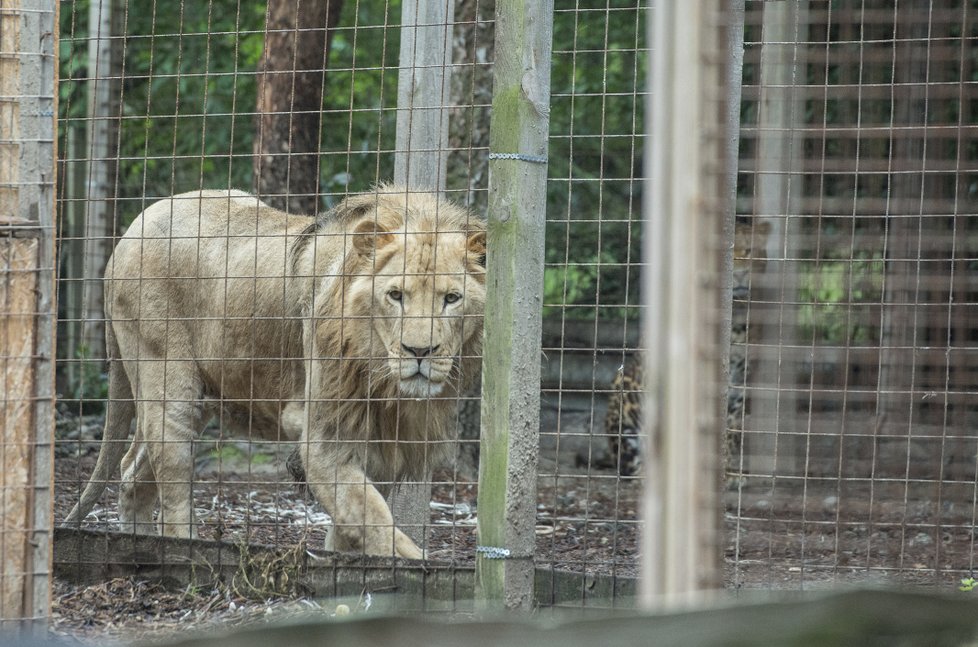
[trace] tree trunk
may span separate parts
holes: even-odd
[[[273,206],[294,213],[315,214],[319,207],[319,149],[326,66],[334,28],[337,24],[343,4],[343,0],[270,0],[268,4],[265,45],[259,67],[257,98],[257,132],[254,161],[255,190],[261,198]]]

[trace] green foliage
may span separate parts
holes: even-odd
[[[643,86],[648,60],[644,50],[646,10],[635,3],[614,3],[611,11],[604,2],[572,11],[555,11],[552,69],[551,136],[549,159],[546,302],[554,309],[560,304],[575,306],[567,315],[575,317],[637,316],[637,309],[620,307],[639,301],[641,156],[644,143],[644,105]]]
[[[574,306],[573,316],[622,316],[626,311],[613,305],[638,302],[640,183],[644,99],[642,88],[647,62],[644,31],[647,8],[628,2],[581,3],[578,11],[558,10],[555,14],[548,204],[547,264],[572,264],[566,268],[550,267],[547,279],[548,304]],[[121,203],[119,224],[124,227],[150,200],[202,187],[251,189],[257,66],[262,53],[266,3],[241,3],[237,0],[217,0],[188,4],[156,2],[128,3],[123,16],[125,38],[117,190]],[[329,207],[333,194],[362,190],[392,174],[396,115],[400,3],[362,3],[347,1],[332,42],[323,108],[321,184]],[[60,53],[61,142],[70,127],[83,134],[86,123],[88,0],[63,4]]]
[[[60,14],[59,63],[59,140],[64,141],[65,130],[69,127],[84,127],[81,123],[76,121],[84,118],[86,114],[85,84],[82,80],[87,76],[87,40],[83,37],[73,37],[76,32],[85,34],[87,30],[88,0],[78,0],[72,4],[72,10],[62,10]]]
[[[810,263],[807,271],[802,274],[799,289],[799,322],[802,338],[834,344],[858,344],[874,341],[872,332],[865,324],[872,319],[864,312],[874,303],[879,303],[882,298],[882,288],[885,266],[881,252],[857,254],[854,260],[825,260]]]
[[[970,592],[974,590],[978,584],[978,580],[975,580],[972,576],[967,578],[961,578],[960,583],[959,590],[963,592]]]
[[[256,72],[263,48],[265,3],[241,3],[236,0],[210,0],[205,4],[189,6],[156,2],[129,8],[124,17],[125,39],[119,135],[118,197],[136,200],[134,207],[123,207],[122,226],[127,224],[146,203],[163,196],[204,187],[252,188],[252,154],[255,130]],[[400,7],[346,2],[341,25],[357,25],[357,29],[339,29],[333,38],[324,104],[322,185],[326,191],[360,190],[391,174],[396,100],[398,33],[395,20]],[[61,12],[60,75],[60,138],[65,141],[66,128],[86,129],[88,0],[77,0]]]
[[[393,152],[395,148],[398,62],[400,44],[399,31],[400,2],[392,2],[385,7],[382,3],[365,3],[346,0],[340,22],[344,28],[337,31],[332,42],[324,103],[322,185],[326,191],[340,193],[366,190],[379,181],[392,178],[393,170]],[[327,196],[327,207],[333,201]]]
[[[68,391],[71,399],[94,405],[99,409],[108,397],[108,377],[104,370],[104,362],[92,358],[91,349],[86,345],[79,345],[75,355],[74,372]]]
[[[253,448],[244,449],[240,443],[228,443],[216,442],[213,447],[201,453],[204,461],[213,462],[238,464],[243,463],[249,463],[254,466],[265,465],[272,463],[274,459],[274,455],[257,451]]]
[[[261,51],[264,8],[259,5],[238,3],[227,0],[211,0],[204,10],[187,11],[183,5],[153,4],[144,11],[129,11],[120,141],[119,197],[153,198],[203,187],[251,187],[251,157],[254,122],[248,112],[253,112],[257,93],[254,73]]]
[[[577,303],[589,298],[593,299],[593,288],[596,277],[596,271],[593,265],[560,264],[545,268],[544,283],[544,292],[545,314],[559,315],[559,305]]]

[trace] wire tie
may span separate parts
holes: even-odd
[[[481,554],[487,559],[506,559],[511,555],[511,551],[509,549],[505,548],[489,546],[476,546],[476,553]]]
[[[545,164],[549,161],[546,157],[540,156],[528,155],[517,153],[489,153],[488,159],[516,160],[540,164]]]

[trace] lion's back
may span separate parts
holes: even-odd
[[[286,215],[242,191],[199,191],[172,196],[152,204],[137,217],[117,245],[105,272],[105,309],[125,358],[161,356],[195,358],[201,379],[214,389],[251,393],[254,372],[279,385],[290,382],[289,369],[281,361],[300,352],[301,330],[284,295],[289,241],[287,234],[301,230],[311,219]]]

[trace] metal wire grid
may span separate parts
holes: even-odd
[[[743,431],[743,444],[736,447],[727,500],[729,576],[737,587],[797,588],[880,577],[893,581],[951,584],[973,572],[976,495],[975,379],[975,250],[976,107],[975,50],[978,26],[975,3],[747,3],[739,209],[755,233],[748,291],[734,304],[748,324],[733,353],[746,358],[746,403],[730,428]]]
[[[99,17],[66,2],[62,14],[62,104],[63,178],[61,210],[65,267],[61,280],[63,357],[59,364],[64,401],[59,422],[61,435],[59,474],[59,518],[63,517],[90,469],[106,396],[101,360],[101,306],[89,307],[90,294],[99,291],[101,269],[80,266],[92,255],[100,255],[103,265],[109,248],[135,214],[160,197],[202,187],[247,187],[251,183],[252,145],[241,133],[251,131],[258,113],[252,110],[256,82],[255,65],[266,30],[260,27],[266,17],[237,2],[208,3],[206,16],[181,2],[178,9],[155,3],[145,11],[127,3],[116,6],[111,20],[95,25]],[[335,120],[339,128],[322,128],[322,167],[316,193],[324,198],[321,209],[335,204],[347,191],[362,190],[389,176],[393,157],[397,67],[397,23],[394,11],[348,3],[344,23],[333,30],[323,122]],[[205,475],[195,484],[203,537],[277,544],[295,542],[309,530],[310,544],[322,544],[322,513],[289,488],[281,450],[259,440],[233,440],[220,431],[225,420],[219,415],[197,444],[197,471]],[[474,32],[459,42],[460,111],[468,111],[453,136],[449,192],[473,203],[484,202],[487,123],[479,124],[478,116],[486,112],[485,72],[491,68],[484,35],[492,11],[482,2],[465,4],[456,29]],[[472,490],[473,473],[454,468],[436,475],[435,524],[458,528],[465,559],[471,560],[474,495],[455,494],[460,470]],[[92,45],[110,50],[118,57],[96,71],[79,63]],[[435,557],[456,559],[455,539],[436,533],[440,551],[428,545]],[[85,87],[92,95],[107,88],[102,113],[85,105]],[[98,201],[104,201],[102,230],[93,229]],[[292,163],[289,153],[277,153],[263,163]],[[103,521],[114,521],[114,502],[97,515]],[[288,190],[262,196],[269,201],[293,196]],[[99,124],[110,126],[105,133],[93,134]],[[100,184],[102,198],[95,197],[93,184]],[[89,130],[88,143],[80,141],[83,130]]]
[[[62,249],[66,251],[61,283],[63,349],[60,389],[67,395],[60,416],[59,517],[63,516],[90,471],[105,395],[100,359],[101,311],[85,304],[100,287],[100,272],[87,261],[106,253],[131,218],[158,198],[201,187],[249,187],[254,149],[246,136],[259,114],[251,110],[265,16],[239,3],[208,3],[205,21],[187,5],[139,7],[123,2],[113,15],[115,27],[67,1],[62,10]],[[552,476],[541,482],[540,560],[558,568],[631,576],[634,572],[638,481],[621,481],[609,467],[580,469],[574,464],[600,463],[607,440],[597,429],[614,373],[640,346],[637,337],[638,150],[642,144],[641,87],[646,55],[644,35],[647,7],[579,6],[556,13],[571,41],[557,45],[555,104],[567,128],[554,134],[552,231],[563,230],[562,239],[597,237],[596,255],[589,259],[587,247],[559,250],[550,264],[549,329],[567,338],[590,337],[584,353],[601,364],[584,379],[563,377],[571,341],[549,342],[547,409],[556,421],[546,441],[553,450]],[[322,131],[318,193],[328,206],[347,190],[361,189],[386,176],[397,148],[393,142],[397,22],[390,14],[356,5],[334,29],[324,109]],[[295,541],[320,520],[312,506],[281,486],[283,456],[258,440],[233,440],[220,433],[220,415],[197,445],[199,482],[194,482],[203,537],[281,544]],[[455,75],[462,98],[452,128],[448,191],[478,209],[485,203],[491,49],[492,3],[464,3],[458,8]],[[475,497],[471,464],[436,475],[433,556],[464,563],[472,558]],[[569,267],[593,281],[593,299],[580,290],[569,296],[561,267]],[[95,70],[82,64],[93,43],[120,56]],[[86,92],[97,95],[102,88],[103,108],[87,107]],[[273,152],[263,164],[290,163],[291,155]],[[98,519],[113,522],[113,494]],[[265,198],[296,197],[291,189]],[[565,406],[577,399],[587,412]],[[575,203],[598,215],[576,213]],[[313,529],[310,542],[322,539]]]
[[[933,576],[970,572],[974,502],[971,436],[967,431],[973,403],[972,336],[966,316],[974,301],[970,279],[972,214],[965,211],[974,172],[972,62],[975,10],[969,5],[939,10],[838,7],[808,11],[773,39],[762,33],[764,6],[748,2],[740,210],[755,239],[739,261],[749,267],[749,297],[740,297],[750,331],[734,348],[745,355],[746,401],[730,425],[734,457],[729,510],[733,515],[730,557],[737,585],[802,586],[825,577],[844,580],[851,571],[920,572]],[[580,549],[566,551],[554,564],[628,575],[635,524],[626,501],[629,482],[601,470],[603,401],[616,369],[638,348],[633,274],[627,271],[623,296],[605,297],[606,271],[634,270],[635,173],[616,167],[611,150],[632,161],[642,132],[638,103],[645,8],[558,9],[556,20],[573,21],[575,38],[585,41],[603,24],[599,46],[555,46],[555,69],[569,60],[570,90],[554,75],[554,112],[569,104],[567,132],[554,132],[553,187],[551,230],[563,228],[563,258],[548,259],[554,287],[545,306],[559,311],[559,342],[547,344],[548,363],[559,365],[557,388],[548,387],[544,407],[555,407],[554,432],[544,431],[544,460],[553,455],[553,473],[542,484],[541,542],[554,550],[562,521],[584,535]],[[248,77],[236,58],[230,72],[213,71],[215,57],[200,71],[119,75],[120,81],[232,78],[232,109],[187,109],[180,99],[162,116],[151,109],[158,94],[146,94],[146,114],[115,116],[152,131],[158,121],[201,120],[199,153],[181,153],[183,131],[173,127],[169,151],[151,155],[147,138],[142,155],[117,155],[118,162],[142,162],[132,195],[116,168],[114,204],[142,205],[204,177],[208,161],[218,160],[229,185],[252,156],[246,144],[231,142],[226,157],[206,150],[206,135],[255,116],[241,110],[237,80]],[[147,35],[152,48],[220,37],[260,35],[261,29],[217,30],[206,33],[164,32]],[[790,164],[776,170],[752,167],[764,135],[789,141]],[[767,83],[759,53],[766,47],[787,49],[793,76],[785,83]],[[928,64],[924,81],[899,81],[901,44],[922,46]],[[574,355],[570,341],[579,329],[594,370],[578,385],[563,376]],[[785,209],[757,209],[762,175],[787,183]],[[894,108],[906,87],[923,91],[924,119],[906,121]],[[782,107],[790,107],[788,121],[763,120],[757,113],[764,90],[781,90]],[[67,131],[92,120],[72,114],[71,84],[86,78],[67,76],[63,90],[65,150],[74,149]],[[625,229],[624,260],[602,258],[605,224]],[[324,110],[324,115],[348,115],[347,136],[358,114],[382,122],[392,109],[350,106]],[[913,321],[910,343],[883,343],[884,321]],[[79,346],[61,365],[76,370],[78,384],[98,383]],[[596,197],[601,225],[583,224],[574,201],[590,191]],[[383,169],[390,126],[378,128],[366,168]],[[918,136],[926,168],[905,167],[912,149],[888,145],[905,136]],[[927,16],[925,37],[892,38],[907,16]],[[577,87],[578,65],[607,70],[602,88]],[[344,66],[331,62],[330,73],[386,73],[390,63],[363,65],[363,60]],[[595,236],[598,257],[581,261],[570,241],[574,235]],[[71,24],[61,44],[71,62],[87,36],[73,36],[77,15],[65,10]],[[614,503],[600,512],[588,512],[601,481],[613,482]],[[917,348],[905,370],[894,370],[886,351]],[[900,262],[912,269],[911,291],[887,292],[898,282]],[[91,155],[68,153],[64,177],[80,172]],[[471,168],[479,166],[484,145],[458,147]],[[562,454],[576,454],[584,441],[584,471],[568,469]],[[914,192],[900,194],[895,180],[919,175],[924,181]],[[471,111],[485,110],[481,83],[471,83]],[[590,140],[598,141],[595,170],[580,162]],[[575,398],[585,400],[584,423],[572,423]],[[476,203],[486,184],[458,185]],[[619,100],[632,122],[609,122]],[[485,141],[475,118],[463,141]],[[606,542],[614,546],[610,560],[587,549]],[[76,232],[61,239],[66,248],[92,239]],[[346,149],[344,175],[333,179],[349,184],[353,155]],[[66,192],[61,204],[66,208],[89,203]],[[83,392],[76,400],[79,415],[95,397]],[[162,164],[162,184],[154,185],[151,163]],[[62,322],[80,324],[91,318],[68,312]],[[476,49],[473,79],[487,66]],[[357,25],[358,29],[387,30],[388,18],[379,25]],[[610,327],[622,341],[600,341]],[[626,48],[619,42],[623,30],[635,38]],[[134,52],[139,36],[129,35],[126,51]],[[907,384],[889,382],[896,374],[912,378]],[[63,279],[64,286],[93,279]],[[584,311],[585,324],[569,323]]]
[[[640,477],[629,469],[623,477],[611,448],[613,440],[623,446],[637,443],[634,425],[605,423],[609,406],[615,413],[622,402],[641,400],[642,382],[614,383],[618,371],[632,371],[641,361],[639,280],[641,227],[641,166],[637,163],[644,145],[644,81],[649,59],[645,33],[649,8],[643,4],[575,2],[555,9],[555,33],[572,36],[554,43],[548,203],[548,245],[544,302],[544,357],[538,528],[538,559],[556,568],[629,578],[637,575]]]

